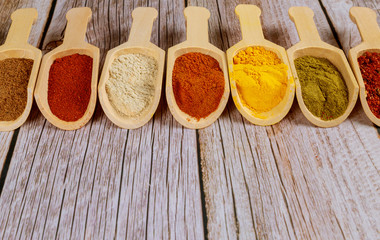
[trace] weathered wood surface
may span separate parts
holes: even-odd
[[[12,137],[13,133],[13,131],[11,132],[0,132],[0,169],[0,173],[5,163],[6,157],[8,153]]]
[[[3,44],[6,38],[11,22],[10,16],[16,9],[21,8],[35,7],[38,11],[38,19],[32,28],[29,39],[29,43],[34,46],[39,47],[40,42],[43,35],[44,30],[48,17],[51,6],[52,0],[45,0],[41,1],[35,0],[30,1],[26,0],[21,1],[6,1],[6,3],[0,3],[0,43]],[[9,149],[9,148],[14,131],[9,132],[0,132],[0,173],[2,169]],[[36,112],[36,107],[32,109]]]
[[[218,121],[212,126],[199,132],[203,181],[206,203],[208,238],[213,239],[284,239],[375,239],[379,237],[380,227],[379,187],[380,141],[376,130],[358,104],[348,120],[337,127],[328,129],[317,128],[311,125],[302,114],[296,103],[286,118],[272,127],[261,127],[252,125],[241,116],[231,101],[227,109]],[[306,5],[314,10],[316,23],[323,41],[338,46],[319,1],[247,1],[261,7],[264,34],[267,39],[287,48],[298,42],[298,36],[294,25],[288,17],[288,7]],[[190,5],[204,6],[212,11],[210,20],[211,42],[224,50],[235,44],[241,39],[238,19],[233,12],[238,1],[190,1]],[[332,13],[337,19],[343,16],[349,21],[348,10],[331,5]],[[373,0],[372,9],[378,9],[380,5]],[[351,41],[342,35],[342,41]],[[347,31],[352,29],[342,28]]]
[[[241,116],[231,100],[219,120],[209,127],[198,131],[182,128],[170,114],[163,97],[153,120],[142,128],[131,131],[119,129],[107,119],[99,104],[91,122],[78,131],[60,131],[47,122],[35,106],[27,123],[20,128],[0,200],[0,239],[26,238],[63,239],[99,238],[158,239],[203,239],[206,235],[211,239],[376,239],[380,236],[380,140],[377,130],[366,117],[359,102],[347,120],[337,127],[328,129],[316,128],[308,122],[295,102],[290,112],[280,123],[270,127],[253,126]],[[38,44],[44,36],[43,50],[48,51],[55,47],[63,37],[66,11],[75,6],[89,6],[93,11],[87,34],[88,41],[100,48],[103,60],[107,50],[126,41],[132,21],[131,12],[137,6],[152,6],[159,10],[159,17],[154,24],[152,41],[165,50],[185,39],[185,23],[182,11],[186,1],[136,1],[56,1],[47,31],[42,34],[44,26],[32,29],[31,44]],[[264,34],[267,39],[287,48],[298,42],[298,36],[294,25],[289,19],[287,11],[290,6],[305,5],[314,9],[316,24],[323,40],[336,46],[338,41],[346,52],[361,41],[355,25],[349,19],[348,10],[351,5],[365,5],[374,9],[380,9],[379,1],[320,1],[309,0],[275,1],[244,1],[244,3],[258,4],[262,11]],[[187,4],[207,7],[211,13],[209,24],[211,42],[224,51],[240,40],[240,26],[234,11],[235,6],[243,1],[189,0]],[[0,19],[25,4],[39,8],[39,24],[46,23],[51,5],[51,1],[16,3],[5,1],[0,3]],[[0,167],[7,153],[13,133],[0,133]],[[0,39],[4,39],[9,23],[1,21]],[[336,40],[328,21],[327,15],[336,33]],[[206,233],[202,224],[207,224]],[[198,168],[200,160],[202,169]]]
[[[326,14],[331,21],[334,30],[336,31],[339,43],[347,56],[350,49],[356,46],[361,42],[361,38],[357,27],[350,19],[349,14],[346,14],[352,6],[366,7],[370,8],[374,10],[378,13],[378,23],[380,23],[380,2],[377,0],[372,0],[360,1],[356,0],[350,1],[339,0],[335,1],[330,1],[322,0],[322,3],[326,10]]]
[[[21,127],[0,200],[0,237],[5,239],[31,236],[35,238],[99,238],[107,236],[107,238],[152,239],[183,238],[200,239],[204,237],[195,131],[182,128],[172,117],[166,105],[162,102],[153,120],[143,127],[134,131],[123,130],[112,124],[103,113],[99,105],[92,121],[80,130],[68,132],[59,130],[51,125],[35,109],[33,117]],[[148,5],[159,9],[159,19],[154,24],[152,41],[165,49],[185,39],[185,24],[183,14],[184,2],[115,1],[111,3],[100,1],[57,1],[50,26],[47,31],[43,45],[45,49],[55,47],[55,42],[62,39],[66,22],[65,14],[69,8],[88,5],[93,11],[93,17],[89,24],[87,35],[88,41],[100,48],[103,60],[107,50],[126,41],[132,21],[131,12],[135,7]]]

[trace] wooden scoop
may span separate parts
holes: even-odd
[[[105,113],[110,120],[119,127],[130,129],[134,129],[142,126],[148,122],[153,116],[158,106],[160,100],[162,85],[163,74],[165,59],[165,51],[150,42],[152,28],[154,20],[156,19],[158,14],[156,9],[148,7],[140,7],[133,10],[132,14],[133,22],[130,33],[129,38],[127,42],[109,51],[106,58],[100,80],[99,87],[99,99]],[[109,77],[109,70],[114,60],[120,56],[127,54],[141,54],[153,57],[158,62],[158,72],[154,83],[155,89],[154,97],[152,103],[137,117],[126,117],[119,114],[110,103],[105,87],[107,81]]]
[[[22,114],[14,121],[0,121],[0,131],[11,131],[21,126],[25,122],[29,115],[33,101],[33,94],[37,75],[40,64],[42,54],[40,50],[27,43],[31,29],[38,16],[37,10],[33,8],[17,9],[11,16],[12,22],[8,35],[4,44],[0,48],[0,61],[9,58],[24,58],[31,59],[34,61],[27,88],[27,104]]]
[[[184,13],[187,24],[187,40],[168,49],[166,89],[166,96],[169,108],[173,116],[179,123],[188,128],[197,129],[204,128],[212,124],[222,113],[227,103],[229,95],[229,89],[226,59],[225,53],[211,44],[209,43],[208,34],[208,20],[210,16],[210,12],[206,8],[200,7],[191,7],[193,6],[185,8]],[[172,74],[175,61],[177,57],[190,52],[197,52],[208,55],[217,60],[224,74],[225,83],[223,95],[217,109],[207,117],[199,120],[185,113],[179,109],[174,96],[172,82]]]
[[[372,122],[378,126],[380,126],[380,119],[375,116],[370,109],[367,102],[366,98],[366,94],[365,85],[363,80],[358,62],[358,58],[366,52],[375,52],[380,53],[380,30],[376,20],[376,12],[371,9],[363,7],[352,7],[350,10],[350,16],[352,20],[357,26],[361,35],[362,39],[362,43],[357,46],[353,48],[349,51],[349,60],[359,84],[360,90],[360,98],[364,111],[367,116]]]
[[[296,94],[299,105],[305,117],[312,123],[321,127],[331,127],[336,126],[345,120],[352,110],[356,102],[358,94],[358,86],[354,76],[346,58],[342,50],[326,43],[321,40],[313,20],[314,13],[309,7],[291,7],[289,10],[289,14],[290,18],[295,24],[301,41],[287,50],[291,69],[295,78],[296,88]],[[310,56],[328,59],[340,72],[347,86],[349,95],[348,98],[348,105],[346,110],[343,115],[335,119],[327,121],[313,115],[306,107],[302,97],[301,87],[293,60],[304,56]]]
[[[235,8],[235,12],[239,17],[242,35],[242,40],[232,47],[227,50],[227,57],[230,77],[231,91],[234,102],[240,113],[249,121],[254,124],[261,125],[271,125],[277,123],[286,116],[292,105],[295,91],[295,87],[290,68],[288,70],[288,84],[285,96],[279,104],[270,111],[258,114],[253,113],[250,109],[243,105],[238,93],[235,80],[232,76],[233,68],[233,57],[239,52],[251,46],[260,46],[277,54],[277,56],[281,59],[283,63],[289,66],[288,58],[285,49],[265,39],[263,33],[260,20],[261,11],[257,6],[253,5],[240,4]]]
[[[66,15],[67,23],[64,40],[61,45],[44,56],[42,62],[35,92],[35,99],[40,110],[48,121],[57,127],[66,130],[74,130],[80,128],[86,124],[91,118],[95,109],[97,93],[97,85],[99,61],[99,49],[96,47],[85,42],[85,37],[88,21],[90,20],[92,12],[90,8],[84,7],[79,8],[74,8],[68,11]],[[51,112],[48,102],[48,81],[50,68],[55,59],[74,54],[80,54],[90,56],[93,60],[91,87],[91,94],[89,103],[86,111],[82,117],[76,121],[68,122],[60,119]]]

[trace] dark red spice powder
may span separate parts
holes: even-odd
[[[53,63],[49,71],[48,90],[48,102],[51,112],[60,119],[66,121],[75,121],[79,119],[83,116],[87,109],[91,94],[91,83],[93,59],[86,55],[75,54],[56,59]]]
[[[172,78],[173,91],[176,102],[178,106],[182,111],[199,120],[208,116],[217,109],[224,93],[224,75],[217,60],[210,56],[201,53],[191,52],[177,58],[173,67]]]
[[[365,88],[367,95],[366,99],[369,107],[373,114],[378,118],[380,118],[380,53],[370,52],[366,52],[358,58],[358,64],[359,62],[360,69],[365,86]]]

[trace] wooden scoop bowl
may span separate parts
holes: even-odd
[[[107,116],[113,123],[122,128],[133,129],[140,127],[147,123],[153,116],[158,106],[160,100],[162,85],[163,73],[165,61],[165,51],[150,42],[152,28],[154,20],[156,19],[158,14],[156,9],[148,7],[140,7],[133,10],[132,14],[133,22],[129,36],[129,38],[127,42],[109,51],[107,54],[100,80],[99,87],[99,99],[104,111]],[[153,101],[139,116],[134,118],[122,116],[114,109],[109,100],[105,87],[107,81],[109,77],[109,70],[114,60],[120,56],[126,54],[140,54],[149,56],[155,58],[158,64],[158,72],[155,81],[155,91]]]
[[[0,131],[11,131],[21,126],[27,119],[31,110],[33,101],[33,94],[42,54],[40,50],[27,43],[31,29],[38,16],[37,10],[33,8],[17,9],[11,16],[12,22],[8,35],[4,44],[0,48],[0,61],[9,58],[26,58],[34,61],[27,88],[27,101],[26,106],[22,114],[14,121],[0,121]]]
[[[211,13],[205,8],[201,7],[191,7],[193,6],[185,8],[184,13],[187,24],[187,40],[168,49],[166,89],[166,96],[169,108],[173,116],[179,123],[188,128],[197,129],[205,128],[213,123],[222,113],[228,101],[229,93],[228,74],[225,53],[216,47],[209,43],[208,34],[208,25],[207,23]],[[197,52],[208,55],[217,60],[224,74],[225,84],[224,89],[224,93],[216,110],[208,116],[199,120],[183,112],[178,106],[174,96],[172,82],[172,74],[175,61],[177,57],[190,52]]]
[[[95,109],[97,93],[98,68],[99,66],[99,49],[96,47],[85,42],[85,37],[88,21],[90,20],[92,12],[90,8],[84,7],[79,8],[74,8],[68,11],[66,15],[67,23],[64,40],[60,46],[48,53],[43,57],[37,83],[35,93],[35,99],[40,110],[47,120],[58,128],[66,130],[73,130],[78,129],[85,125],[91,118]],[[51,112],[48,102],[48,81],[50,68],[55,59],[65,57],[73,54],[80,54],[90,56],[93,60],[91,87],[91,94],[89,103],[86,111],[82,117],[76,121],[68,122],[60,119]]]
[[[312,123],[320,127],[330,127],[337,126],[346,119],[352,110],[356,102],[358,95],[358,85],[346,58],[342,50],[326,43],[321,40],[317,29],[313,20],[314,13],[309,7],[291,7],[289,10],[289,14],[290,18],[295,24],[301,41],[287,50],[291,69],[295,78],[296,88],[296,94],[299,105],[305,117]],[[313,115],[306,107],[302,97],[301,86],[294,63],[294,60],[304,56],[310,56],[327,59],[340,71],[348,89],[348,105],[346,110],[343,115],[335,119],[327,121]]]
[[[380,53],[380,29],[377,23],[376,18],[376,12],[371,9],[363,7],[352,7],[350,10],[350,16],[352,20],[357,26],[361,35],[362,39],[362,43],[357,46],[353,48],[349,51],[349,60],[358,82],[360,90],[360,98],[364,111],[367,116],[372,122],[378,126],[380,126],[380,118],[377,118],[372,112],[369,107],[366,99],[367,95],[366,93],[365,86],[361,73],[358,61],[358,58],[366,52],[375,52]]]
[[[293,102],[295,91],[294,81],[289,67],[288,72],[288,84],[285,96],[279,104],[270,111],[258,114],[253,113],[249,108],[243,105],[237,90],[236,83],[232,76],[233,68],[233,57],[239,52],[251,46],[260,46],[277,54],[277,56],[281,59],[283,63],[289,66],[288,58],[285,49],[265,39],[263,33],[260,20],[261,11],[257,6],[253,5],[240,4],[235,8],[235,12],[238,16],[240,21],[242,36],[242,40],[227,50],[227,58],[229,70],[232,97],[237,108],[242,115],[249,121],[254,124],[261,125],[271,125],[276,123],[283,119],[289,111]]]

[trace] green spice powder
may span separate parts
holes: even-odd
[[[318,58],[310,56],[306,56],[295,59],[295,63],[296,70],[300,82],[303,101],[310,112],[314,115],[321,118],[323,120],[329,120],[336,119],[344,113],[348,105],[348,90],[340,72],[337,69],[329,60],[322,58]]]

